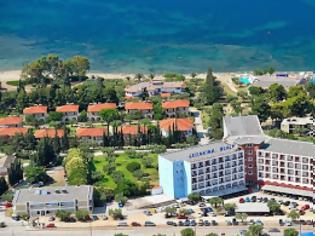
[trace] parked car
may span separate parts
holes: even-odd
[[[277,228],[272,228],[267,232],[273,233],[277,233],[282,232]]]
[[[244,198],[240,198],[239,201],[239,203],[244,203],[245,202]]]
[[[173,225],[175,223],[172,221],[167,221],[166,224],[169,225]]]
[[[184,221],[184,226],[190,226],[190,222],[187,218],[185,222]]]
[[[190,222],[190,226],[196,226],[197,224],[195,220],[191,220]]]
[[[55,219],[54,215],[53,217],[52,215],[51,218],[50,216],[48,220],[50,221],[54,221]]]
[[[204,220],[204,226],[210,226],[211,225],[209,221],[208,220]]]
[[[56,227],[54,223],[50,223],[46,225],[46,228],[55,228]]]
[[[141,225],[141,224],[137,222],[133,222],[132,221],[131,226],[136,227],[142,226]]]
[[[204,226],[204,222],[201,218],[198,223],[199,226]]]
[[[117,227],[127,227],[128,226],[127,222],[121,222],[123,221],[119,222],[118,221]]]
[[[150,226],[148,227],[152,226],[156,226],[156,224],[150,221],[145,221],[144,227],[145,226],[147,227]]]
[[[5,222],[0,222],[0,228],[5,228],[7,226]]]
[[[256,196],[252,196],[251,198],[251,202],[256,202],[257,198]]]
[[[178,224],[180,226],[184,226],[184,222],[183,221],[179,221]]]
[[[244,235],[249,231],[245,230],[240,230],[240,235],[242,236]]]
[[[250,198],[248,197],[246,197],[245,200],[246,204],[247,203],[251,202]]]
[[[219,224],[214,220],[211,220],[211,225],[215,226]]]

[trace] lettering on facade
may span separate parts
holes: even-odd
[[[196,152],[189,154],[189,158],[194,158],[202,156],[211,154],[215,153],[215,149],[213,148],[209,148],[211,149],[208,149],[204,151]],[[224,146],[220,146],[222,147],[218,148],[218,152],[220,152],[230,150],[234,148],[236,146],[233,144],[228,144]]]

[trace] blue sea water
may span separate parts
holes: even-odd
[[[0,0],[0,69],[19,69],[24,64],[35,58],[48,53],[56,53],[64,57],[80,54],[90,57],[92,64],[92,70],[111,72],[163,72],[167,71],[188,72],[204,72],[210,64],[217,71],[244,71],[267,66],[273,66],[280,70],[315,70],[315,0],[198,0],[194,1],[188,0],[26,0]]]

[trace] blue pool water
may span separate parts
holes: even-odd
[[[248,85],[251,83],[249,77],[245,76],[241,77],[240,77],[239,81],[241,84]]]
[[[210,64],[215,71],[246,71],[267,66],[273,66],[279,70],[315,70],[315,22],[314,18],[315,6],[315,0],[266,0],[262,1],[244,0],[202,0],[194,1],[172,0],[63,0],[0,0],[0,69],[19,69],[24,64],[35,58],[48,53],[56,53],[64,57],[80,54],[90,57],[92,64],[92,70],[98,70],[108,72],[157,72],[174,71],[190,73],[195,72],[204,72]]]

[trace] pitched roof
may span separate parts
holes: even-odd
[[[171,109],[183,107],[189,107],[190,103],[189,100],[177,100],[173,101],[166,101],[162,103],[162,108],[165,109]]]
[[[0,118],[0,125],[12,125],[21,124],[23,120],[21,117],[17,116],[7,116],[9,117]]]
[[[78,112],[79,110],[79,105],[70,104],[66,104],[68,105],[58,106],[56,109],[56,111],[61,113],[68,112]]]
[[[76,135],[78,138],[83,137],[102,137],[105,132],[106,134],[106,129],[104,128],[78,128],[76,131]]]
[[[21,127],[10,127],[6,128],[0,128],[0,137],[7,137],[5,136],[11,137],[15,136],[17,134],[23,134],[23,135],[27,133],[28,129],[29,128]]]
[[[133,125],[124,125],[118,128],[118,132],[122,132],[122,134],[127,135],[137,135],[139,132],[140,130],[140,133],[146,133],[148,129],[147,128],[143,126]]]
[[[130,102],[125,104],[125,109],[128,110],[152,110],[153,108],[153,104],[148,102]]]
[[[171,95],[171,93],[167,93],[163,92],[159,95],[163,98],[170,97]]]
[[[47,137],[48,138],[55,138],[56,136],[60,138],[62,138],[64,135],[64,131],[61,129],[55,130],[57,129],[38,129],[40,130],[36,130],[34,134],[35,138],[39,138],[38,139]]]
[[[108,109],[116,109],[116,107],[117,107],[115,103],[101,103],[99,104],[89,104],[87,111],[90,112],[100,112],[101,110]]]
[[[28,115],[32,114],[47,113],[47,106],[39,105],[35,105],[37,106],[27,107],[29,108],[24,108],[23,113],[23,114]]]
[[[163,85],[164,88],[179,88],[177,87],[183,88],[187,85],[185,85],[185,82],[181,81],[175,81],[173,82],[164,82]]]
[[[174,126],[177,131],[188,131],[192,129],[193,127],[193,121],[189,119],[185,118],[168,118],[170,119],[165,119],[160,121],[160,128],[167,131],[170,129],[173,129]]]

